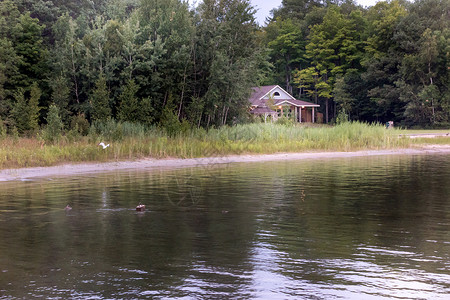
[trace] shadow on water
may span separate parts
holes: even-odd
[[[83,176],[4,183],[0,186],[0,299],[43,297],[80,299],[169,298],[214,299],[218,298],[295,299],[445,299],[450,292],[450,238],[448,230],[450,223],[450,156],[392,156],[306,161],[296,161],[237,164],[168,170],[133,170]],[[147,206],[145,212],[137,212],[135,208],[140,201]],[[68,203],[72,210],[63,210]]]

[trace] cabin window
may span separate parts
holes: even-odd
[[[280,93],[278,92],[274,92],[273,96],[275,97],[279,97],[280,95]]]

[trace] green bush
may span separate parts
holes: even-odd
[[[77,115],[72,117],[70,125],[71,129],[72,130],[76,130],[80,135],[85,136],[89,133],[89,130],[90,126],[89,122],[86,118],[84,114],[79,114]]]
[[[282,116],[277,119],[276,124],[288,126],[291,126],[295,124],[295,121],[290,117]]]

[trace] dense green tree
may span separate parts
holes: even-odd
[[[161,114],[162,110],[167,104],[169,95],[173,95],[175,113],[179,118],[189,96],[188,85],[189,74],[192,74],[195,30],[193,20],[189,11],[188,3],[175,0],[163,0],[159,1],[149,0],[142,0],[139,12],[141,28],[139,40],[143,47],[140,49],[141,58],[136,65],[136,83],[147,93],[142,93],[141,97],[152,97],[155,109]],[[151,74],[151,76],[143,77],[143,74]],[[145,43],[141,42],[145,37]]]
[[[38,20],[31,17],[29,13],[25,13],[19,17],[17,24],[12,29],[12,35],[11,39],[16,53],[20,58],[18,65],[18,70],[19,74],[14,78],[13,78],[15,86],[24,88],[29,86],[34,82],[39,82],[42,84],[47,72],[46,57],[47,51],[43,44],[42,33],[43,26],[39,25]]]
[[[445,67],[448,63],[448,58],[446,54],[448,50],[450,41],[448,32],[446,37],[441,31],[432,32],[428,27],[424,32],[419,42],[418,50],[413,54],[405,55],[403,59],[401,68],[402,78],[396,85],[402,90],[401,99],[407,103],[405,112],[406,122],[411,124],[432,125],[437,123],[449,121],[448,114],[445,109],[449,83],[448,69],[445,73]]]
[[[206,0],[198,9],[197,41],[195,50],[194,89],[193,99],[196,99],[195,106],[203,108],[202,123],[207,126],[214,125],[219,126],[242,120],[247,112],[250,88],[258,83],[258,73],[266,58],[263,50],[259,47],[256,34],[258,28],[254,18],[254,10],[249,1],[239,0]]]
[[[6,118],[10,107],[9,102],[13,97],[14,92],[17,88],[16,83],[16,79],[20,77],[19,67],[23,62],[22,56],[18,55],[14,47],[13,34],[13,29],[17,25],[20,13],[16,5],[11,0],[6,0],[1,2],[0,3],[0,116]]]
[[[20,133],[34,133],[39,127],[39,111],[42,109],[39,106],[39,100],[41,96],[41,91],[39,88],[37,83],[33,83],[29,89],[29,92],[26,92],[24,88],[19,88],[16,92],[14,96],[15,100],[13,107],[11,111],[11,117],[14,125]]]
[[[111,113],[109,92],[107,88],[106,77],[101,73],[95,84],[95,88],[92,93],[90,100],[91,112],[91,121],[105,121],[111,117]]]
[[[402,17],[407,16],[407,8],[398,0],[394,0],[389,2],[385,1],[381,1],[369,9],[367,14],[368,24],[368,31],[369,35],[367,42],[366,50],[369,55],[377,58],[381,56],[389,50],[397,46],[394,41],[393,38],[395,34],[397,24],[398,24]]]
[[[342,14],[340,8],[336,6],[332,6],[327,11],[322,23],[314,25],[309,36],[309,42],[306,46],[306,57],[311,60],[311,67],[298,71],[295,81],[302,87],[305,87],[307,92],[315,98],[315,102],[318,99],[324,99],[325,117],[327,123],[329,119],[329,100],[333,98],[333,90],[336,76],[343,76],[349,68],[355,69],[360,68],[360,62],[362,54],[362,45],[360,35],[357,29],[360,24],[362,19],[360,11],[353,11],[350,15],[346,16]]]
[[[54,46],[51,51],[50,62],[54,76],[67,79],[67,85],[71,93],[68,98],[68,106],[75,103],[79,105],[82,101],[82,86],[80,73],[82,58],[84,55],[83,46],[76,36],[77,26],[76,22],[67,14],[63,14],[53,25],[53,29],[55,41]],[[61,109],[61,105],[57,104]]]
[[[301,20],[305,19],[306,15],[310,12],[316,8],[321,7],[325,4],[325,1],[319,0],[283,0],[282,5],[278,8],[273,10],[273,15],[274,19],[279,18],[294,19]],[[329,1],[330,5],[333,2]]]
[[[51,100],[52,98],[53,103],[58,109],[58,113],[63,121],[64,125],[68,127],[70,123],[70,117],[71,113],[69,109],[70,95],[70,90],[67,79],[63,77],[57,77],[49,83],[52,91]]]
[[[337,76],[333,91],[334,99],[334,100],[340,107],[340,111],[344,112],[345,114],[350,115],[352,110],[353,106],[354,99],[348,90],[349,86],[348,85],[345,81],[345,77],[341,76]]]
[[[306,40],[305,35],[301,30],[300,24],[291,19],[284,20],[281,18],[272,21],[265,29],[267,45],[272,62],[274,66],[273,74],[268,80],[272,80],[272,84],[275,82],[283,82],[285,90],[293,94],[292,81],[292,77],[294,69],[302,69],[306,67],[307,60],[305,56],[305,52]]]
[[[369,37],[366,49],[368,54],[367,59],[364,63],[367,70],[364,74],[368,89],[368,95],[377,105],[376,113],[377,119],[382,121],[391,120],[403,122],[407,125],[419,124],[423,126],[432,125],[438,122],[448,122],[448,114],[444,112],[442,103],[445,103],[448,80],[448,71],[445,67],[449,58],[445,55],[448,42],[442,33],[448,30],[450,23],[446,15],[449,8],[449,1],[422,0],[407,7],[396,1],[388,2],[381,2],[369,10],[368,14],[369,26]]]
[[[12,94],[12,90],[11,90],[14,86],[9,79],[17,76],[18,72],[18,68],[16,64],[20,59],[16,54],[12,45],[11,41],[4,38],[0,38],[0,116],[5,117],[8,111],[8,101]]]
[[[25,97],[25,92],[23,88],[19,88],[14,95],[14,102],[10,114],[12,126],[14,126],[20,133],[24,133],[26,131],[30,129],[29,122],[26,112],[27,111],[28,103],[27,99]]]
[[[59,114],[59,109],[57,105],[51,104],[48,111],[46,119],[47,123],[47,124],[43,132],[43,138],[47,141],[53,142],[57,141],[61,138],[62,134],[63,127],[63,123]]]
[[[448,16],[450,2],[445,0],[417,0],[411,3],[402,0],[382,1],[367,9],[357,6],[353,0],[283,0],[281,6],[273,10],[273,15],[262,29],[255,23],[253,8],[248,0],[205,0],[190,10],[188,2],[179,0],[5,0],[0,2],[0,117],[10,129],[15,123],[20,133],[34,132],[50,112],[52,102],[58,108],[61,119],[68,128],[76,122],[85,124],[85,114],[90,121],[114,118],[181,128],[186,120],[197,126],[218,126],[246,121],[248,108],[247,100],[252,87],[261,84],[279,84],[296,97],[320,103],[328,121],[339,108],[353,120],[385,122],[391,120],[410,126],[446,126],[450,121],[450,20]],[[30,103],[37,108],[39,118],[31,117]],[[70,122],[71,116],[83,121]],[[36,98],[38,88],[43,94]]]
[[[136,95],[138,91],[139,87],[135,84],[134,80],[129,80],[123,90],[119,98],[120,104],[118,114],[118,119],[122,121],[137,122],[142,121],[141,114],[142,110],[141,110],[140,104]]]

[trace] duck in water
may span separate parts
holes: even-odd
[[[136,207],[136,211],[145,211],[145,205],[144,205],[140,202],[138,206]]]

